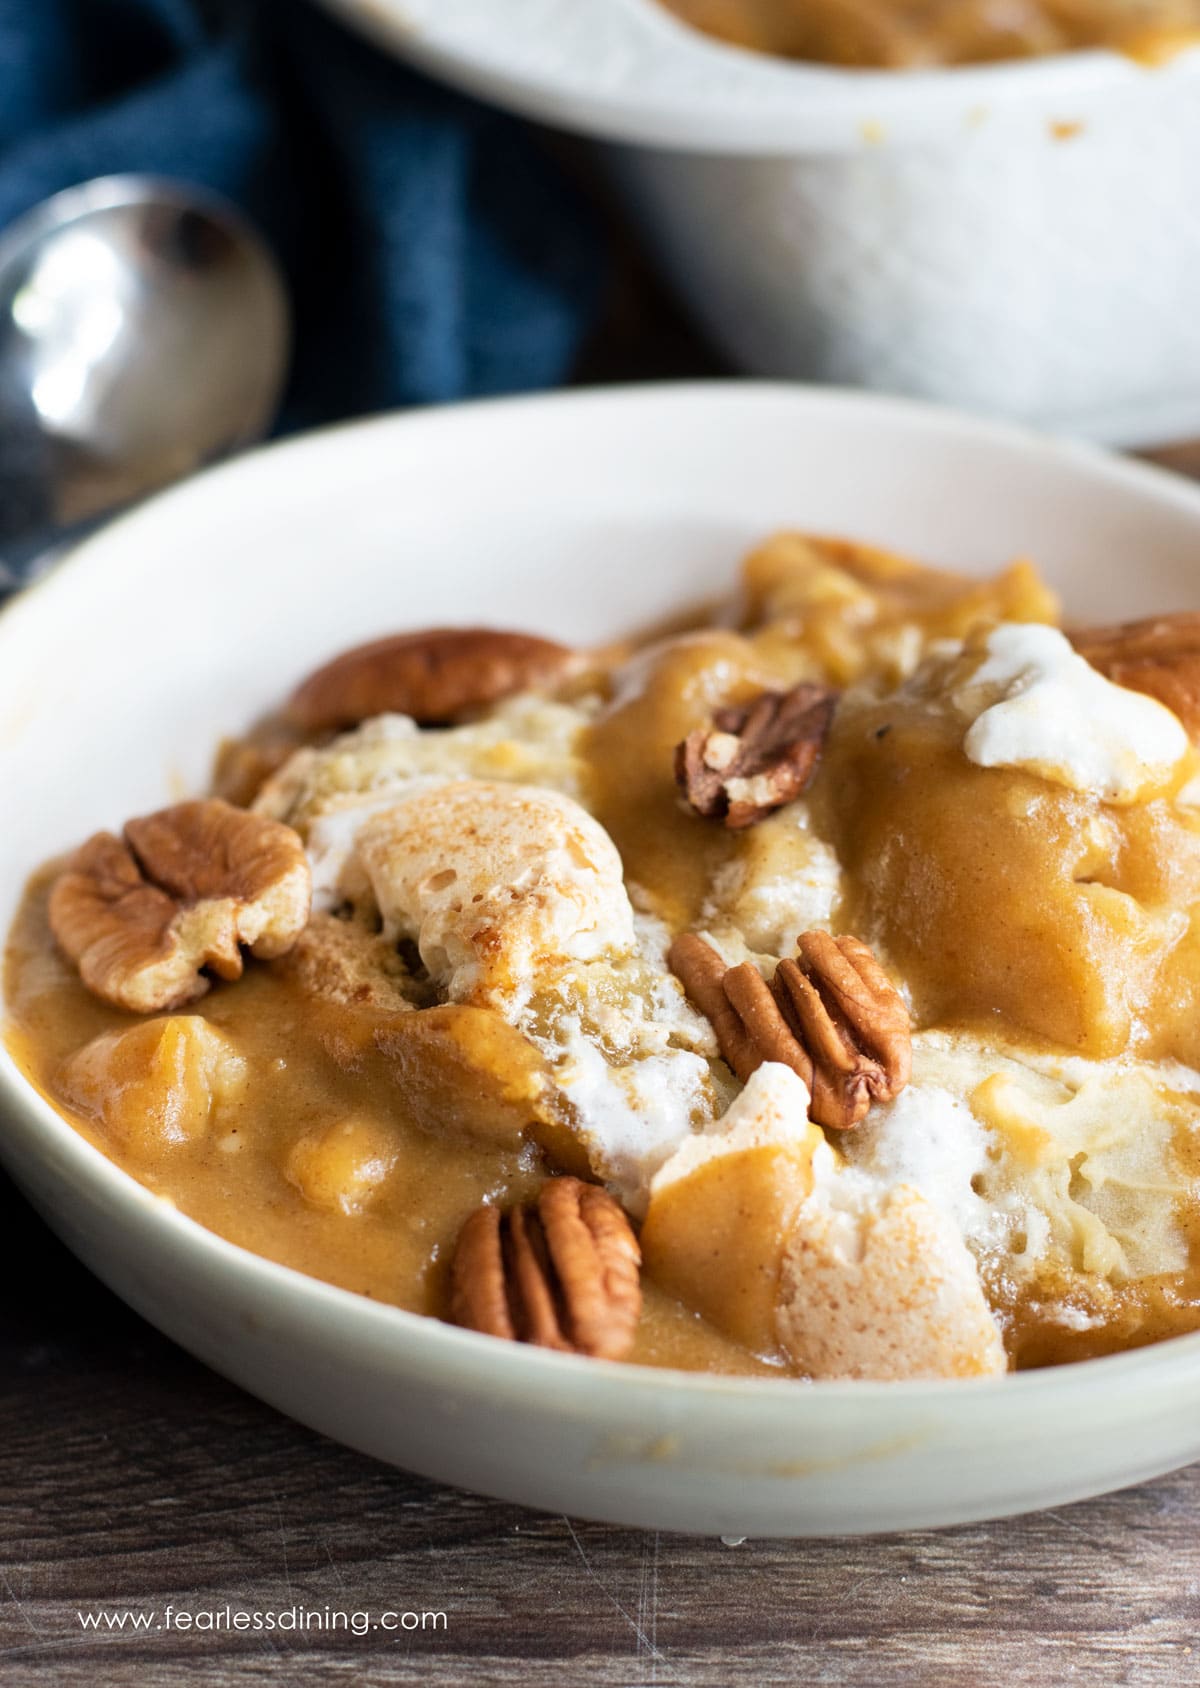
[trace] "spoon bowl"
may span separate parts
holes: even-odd
[[[258,236],[228,204],[188,184],[140,176],[114,176],[91,181],[57,194],[20,219],[0,237],[0,544],[46,540],[157,489],[263,436],[275,415],[288,362],[289,312],[277,266]]]

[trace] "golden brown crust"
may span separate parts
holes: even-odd
[[[1193,740],[1200,739],[1200,612],[1184,612],[1104,627],[1079,629],[1070,633],[1073,645],[1090,663],[1115,684],[1149,695],[1162,703],[1178,717]]]
[[[91,992],[116,1006],[139,1014],[177,1007],[202,995],[209,987],[204,968],[230,980],[242,975],[242,946],[263,959],[281,955],[296,941],[308,918],[312,885],[302,842],[291,828],[238,809],[216,798],[180,804],[128,823],[122,840],[109,833],[96,834],[77,850],[51,891],[48,913],[53,934]]]
[[[291,723],[308,734],[350,728],[366,719],[384,713],[403,713],[424,724],[454,723],[529,687],[547,685],[565,676],[576,660],[575,653],[560,644],[527,634],[474,628],[443,628],[386,637],[345,652],[307,678],[293,694],[286,712]]]
[[[307,994],[339,1005],[369,1009],[389,1014],[403,1013],[423,1004],[429,988],[411,977],[393,943],[356,920],[339,918],[329,913],[314,914],[290,951],[279,963],[279,969]]]
[[[604,1188],[570,1177],[547,1180],[534,1203],[503,1211],[489,1204],[477,1209],[462,1227],[452,1264],[450,1316],[455,1323],[492,1335],[544,1347],[611,1359],[622,1359],[631,1349],[641,1309],[640,1248],[622,1208]]]
[[[830,1129],[847,1129],[859,1123],[873,1102],[891,1101],[908,1083],[911,1071],[911,1037],[908,1008],[867,945],[855,937],[813,931],[800,935],[798,960],[781,961],[769,986],[750,962],[727,970],[712,947],[693,934],[684,934],[673,942],[667,959],[693,1005],[711,1021],[723,1056],[743,1082],[764,1062],[780,1062],[798,1073],[811,1089],[811,1118]]]

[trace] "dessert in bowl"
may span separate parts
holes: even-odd
[[[819,1379],[957,1378],[1100,1353],[1200,1327],[1200,1031],[1200,754],[1200,617],[1187,613],[1065,636],[1054,597],[1027,563],[980,582],[846,540],[782,533],[750,554],[738,591],[693,626],[600,653],[493,627],[408,630],[341,653],[299,684],[259,729],[223,748],[214,793],[99,832],[34,879],[9,943],[10,1044],[37,1085],[98,1147],[180,1209],[237,1241],[347,1288],[499,1337],[611,1359]]]
[[[690,1528],[856,1529],[1018,1508],[1161,1468],[1193,1452],[1192,1369],[1190,1318],[1192,1060],[1186,1002],[1191,767],[1186,622],[1109,632],[1112,617],[1188,603],[1197,497],[1160,477],[904,407],[764,389],[607,395],[380,424],[270,452],[146,508],[0,622],[6,779],[15,793],[4,889],[16,921],[8,965],[5,1159],[76,1247],[137,1305],[214,1363],[310,1422],[416,1468],[542,1504]],[[187,639],[155,583],[177,541],[208,568]],[[91,637],[97,605],[119,593],[140,667],[124,682]],[[930,558],[934,570],[860,543],[790,535],[751,547],[788,515],[816,533],[855,528]],[[1055,597],[1016,553],[1019,529],[1094,631],[1057,632]],[[222,756],[217,798],[204,793],[214,739],[260,717]],[[647,638],[635,629],[716,594],[725,600]],[[538,605],[534,634],[495,635],[517,601]],[[66,731],[74,734],[73,780],[45,780]],[[403,623],[428,628],[355,655],[361,641]],[[444,496],[466,473],[477,493],[469,512]],[[331,597],[327,558],[352,535]]]

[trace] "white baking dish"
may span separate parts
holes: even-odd
[[[461,622],[519,625],[572,641],[606,640],[727,587],[738,557],[763,534],[784,523],[852,534],[981,574],[1030,552],[1075,611],[1104,619],[1200,603],[1200,487],[1092,451],[874,396],[730,384],[611,391],[423,412],[313,435],[203,475],[108,528],[0,617],[0,930],[6,930],[26,877],[43,858],[93,831],[202,787],[215,741],[271,705],[313,664],[384,629]],[[286,1412],[358,1448],[430,1476],[531,1505],[655,1528],[772,1536],[898,1529],[1019,1512],[1130,1483],[1200,1457],[1200,1333],[1112,1358],[997,1379],[900,1384],[816,1383],[656,1372],[504,1344],[335,1289],[227,1244],[133,1181],[63,1122],[0,1050],[0,1158],[68,1244],[133,1306],[201,1358]]]
[[[1100,51],[1019,63],[924,72],[850,72],[793,64],[728,48],[686,29],[651,0],[328,0],[329,4],[413,62],[478,94],[597,139],[663,266],[703,325],[741,367],[757,373],[847,383],[918,395],[1126,445],[1150,445],[1200,431],[1200,313],[1194,304],[1200,265],[1200,50],[1151,70]]]

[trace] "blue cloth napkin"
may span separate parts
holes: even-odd
[[[385,407],[540,387],[564,378],[594,313],[605,271],[603,244],[589,209],[531,130],[402,69],[303,0],[0,0],[0,228],[49,194],[92,176],[122,172],[161,173],[205,185],[241,205],[275,249],[287,272],[295,316],[294,366],[282,424],[291,428]]]

